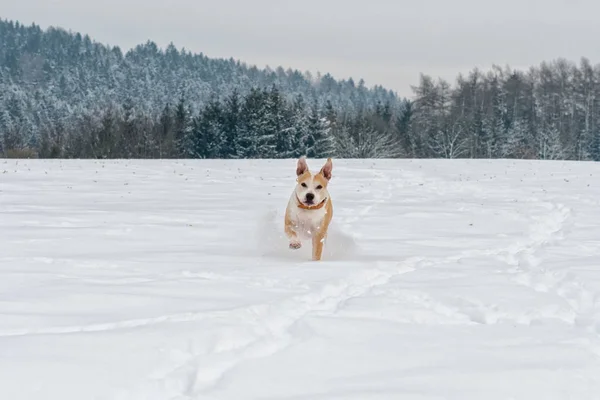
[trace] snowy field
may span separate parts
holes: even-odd
[[[300,251],[289,250],[283,233],[283,213],[295,181],[295,161],[32,161],[0,160],[0,400],[109,400],[258,399],[289,400],[439,399],[600,400],[600,164],[564,162],[490,161],[335,160],[330,190],[334,203],[333,225],[322,262],[311,262],[308,242]],[[312,170],[319,169],[323,161],[308,160]]]

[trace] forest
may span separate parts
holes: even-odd
[[[488,71],[473,70],[461,75],[452,83],[423,74],[418,79],[409,98],[404,98],[381,86],[367,87],[363,80],[337,80],[329,74],[313,74],[280,67],[260,69],[233,59],[217,59],[176,48],[173,43],[161,50],[154,42],[144,43],[125,53],[118,47],[95,42],[88,36],[53,27],[45,30],[34,24],[26,26],[18,22],[0,20],[0,154],[4,157],[73,158],[287,158],[305,154],[310,157],[367,158],[490,158],[600,160],[600,67],[583,58],[578,63],[562,59],[544,62],[525,71],[492,65]]]

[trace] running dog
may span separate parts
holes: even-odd
[[[305,157],[301,157],[297,162],[296,175],[297,184],[288,202],[285,215],[285,232],[290,242],[289,249],[300,249],[303,240],[312,239],[312,260],[317,261],[321,260],[323,248],[326,238],[328,228],[333,216],[333,207],[331,198],[327,188],[332,176],[332,161],[330,157],[318,173],[314,174],[310,172]]]

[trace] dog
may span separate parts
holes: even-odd
[[[329,157],[317,175],[309,171],[305,156],[298,159],[296,168],[297,184],[289,199],[285,215],[285,232],[289,240],[289,249],[299,249],[302,245],[302,240],[312,239],[312,260],[317,261],[321,260],[328,229],[333,216],[333,207],[332,200],[327,188],[328,184],[332,177],[332,161]]]

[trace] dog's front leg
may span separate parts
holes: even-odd
[[[290,218],[289,214],[286,210],[285,223],[285,232],[288,237],[289,241],[290,241],[289,246],[292,249],[299,249],[301,246],[301,242],[298,238],[297,234],[294,229],[295,225],[294,221]]]
[[[312,239],[312,257],[313,261],[317,261],[321,260],[324,243],[326,235],[324,230],[318,230],[314,235]]]
[[[313,237],[313,261],[319,261],[322,257],[322,253],[331,220],[333,214],[333,210],[330,203],[327,206],[327,211],[325,217],[316,230]]]

